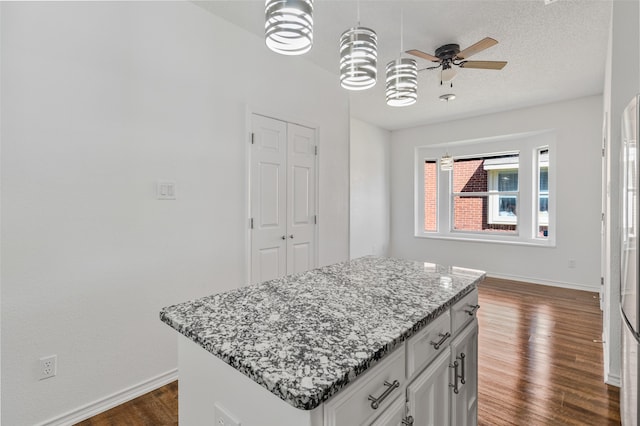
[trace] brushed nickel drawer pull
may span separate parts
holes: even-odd
[[[371,409],[378,409],[383,400],[387,398],[392,391],[400,386],[399,380],[394,380],[392,384],[387,381],[384,381],[384,385],[388,388],[377,398],[369,394],[368,400],[371,401]]]
[[[430,344],[432,344],[437,351],[451,335],[449,332],[445,332],[447,333],[439,333],[439,337],[441,337],[441,339],[437,342],[431,341]]]
[[[460,360],[461,368],[461,375],[459,376],[461,380],[460,381],[463,386],[466,382],[465,375],[465,361],[466,355],[463,353],[461,353],[459,357],[456,358]]]
[[[401,424],[407,426],[411,426],[414,424],[414,420],[412,416],[408,416],[402,420]]]
[[[473,316],[480,307],[480,305],[467,305],[471,307],[470,311],[465,309],[465,311],[469,316]]]
[[[453,388],[453,392],[456,394],[460,393],[459,392],[458,383],[459,374],[458,373],[458,369],[459,365],[458,361],[454,361],[454,363],[449,365],[449,367],[454,369],[454,384],[449,383],[449,386]]]

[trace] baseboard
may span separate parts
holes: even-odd
[[[163,386],[178,379],[178,372],[176,368],[169,371],[149,379],[78,408],[59,416],[41,423],[35,426],[69,426],[94,416]]]
[[[517,281],[525,282],[556,287],[579,290],[591,292],[600,292],[600,286],[589,286],[582,284],[573,283],[548,280],[534,278],[514,275],[487,272],[487,277]]]
[[[615,375],[610,373],[606,375],[605,379],[605,383],[612,386],[621,387],[621,379],[619,375]]]

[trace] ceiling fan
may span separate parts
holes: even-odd
[[[441,77],[441,82],[450,82],[456,76],[457,72],[452,66],[456,66],[462,68],[472,68],[479,69],[500,70],[506,66],[507,61],[469,61],[468,58],[498,43],[495,39],[487,37],[461,51],[458,44],[447,44],[440,47],[435,51],[435,56],[416,49],[405,51],[407,53],[439,64],[435,66],[425,68],[419,71],[442,68]]]

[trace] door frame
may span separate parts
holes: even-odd
[[[321,155],[320,142],[320,127],[317,123],[267,108],[254,106],[247,104],[245,106],[245,119],[243,145],[244,146],[245,170],[244,174],[245,180],[244,190],[245,192],[244,200],[245,222],[245,263],[244,286],[251,284],[251,252],[252,248],[251,237],[251,228],[250,224],[251,216],[251,152],[252,118],[254,114],[277,120],[302,126],[313,129],[314,133],[315,143],[318,148],[318,153],[315,157],[315,200],[317,223],[314,230],[314,262],[316,266],[319,264],[319,241],[321,221],[320,208],[319,199],[320,201],[319,160]]]

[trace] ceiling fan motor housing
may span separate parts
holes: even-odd
[[[435,56],[439,58],[444,61],[453,60],[457,56],[460,51],[460,48],[458,44],[446,44],[436,49]]]

